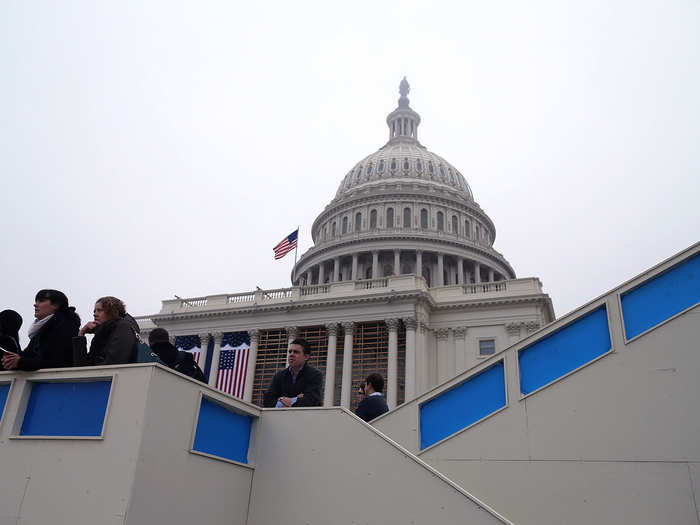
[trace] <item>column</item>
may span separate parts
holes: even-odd
[[[258,347],[260,332],[258,329],[253,329],[248,331],[250,339],[250,344],[248,361],[246,373],[246,378],[244,388],[244,394],[243,399],[247,402],[252,402],[253,391]]]
[[[298,328],[295,326],[285,327],[288,337],[288,346],[290,345],[293,340],[297,338],[297,336]]]
[[[373,251],[372,254],[372,278],[375,279],[379,277],[379,251]]]
[[[416,274],[420,277],[422,277],[422,250],[417,250],[416,253]]]
[[[463,259],[460,257],[458,257],[457,272],[457,284],[459,285],[463,285],[464,283],[464,272]]]
[[[338,257],[337,257],[332,261],[334,262],[333,273],[333,277],[332,282],[338,282],[339,278],[340,266],[340,262]]]
[[[220,354],[221,344],[223,336],[223,333],[219,332],[213,332],[212,335],[214,339],[214,343],[210,373],[208,384],[212,387],[216,388],[216,384],[218,375]]]
[[[475,284],[481,283],[480,265],[479,263],[475,261],[474,264],[474,270]]]
[[[386,322],[389,334],[388,343],[388,359],[387,382],[387,403],[390,410],[397,406],[397,391],[398,343],[398,331],[399,319],[387,319]]]
[[[444,254],[438,252],[437,259],[437,271],[436,282],[436,286],[444,286]]]
[[[395,249],[393,253],[394,253],[394,270],[393,275],[400,275],[401,271],[400,270],[400,250],[396,249]]]
[[[414,318],[406,318],[403,320],[406,328],[406,343],[405,366],[405,402],[409,401],[416,396],[416,338],[417,320]]]
[[[450,370],[449,347],[449,328],[442,328],[437,330],[436,329],[437,343],[437,354],[438,376],[438,383],[442,383],[454,375],[454,370]]]
[[[358,268],[358,254],[354,253],[352,257],[352,270],[351,279],[353,280],[357,280],[358,278],[357,274]]]
[[[309,286],[312,284],[312,277],[313,277],[311,268],[306,272],[306,285]]]
[[[335,381],[336,354],[337,338],[337,331],[338,327],[337,323],[327,323],[326,327],[328,335],[328,345],[327,354],[326,373],[324,391],[324,398],[323,407],[329,407],[333,406],[334,399]]]
[[[488,281],[490,282],[494,282],[494,270],[491,268],[489,268],[488,275]]]
[[[455,362],[456,373],[458,374],[466,370],[467,366],[465,345],[466,339],[467,327],[455,327],[453,331],[455,343],[455,353],[456,357]]]
[[[324,284],[325,276],[325,264],[322,262],[319,266],[319,275],[318,284],[320,285]]]
[[[341,406],[349,409],[350,407],[352,383],[352,356],[353,334],[355,323],[353,322],[344,322],[343,327],[345,331],[343,353],[343,370],[341,390]]]
[[[205,371],[205,367],[207,358],[208,349],[209,333],[203,333],[199,334],[200,342],[200,354],[198,363],[203,372]]]

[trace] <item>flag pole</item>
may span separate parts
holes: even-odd
[[[297,231],[297,243],[295,249],[295,261],[294,266],[296,266],[297,260],[297,253],[299,242],[299,226],[298,224]]]

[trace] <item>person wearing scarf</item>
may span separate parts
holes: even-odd
[[[75,312],[75,308],[69,306],[68,299],[65,294],[57,290],[49,289],[43,289],[36,294],[34,306],[35,314],[35,320],[28,332],[30,340],[26,348],[21,352],[11,354],[3,353],[2,364],[6,370],[14,370],[32,371],[44,368],[56,368],[69,367],[73,366],[72,351],[72,339],[77,333],[80,326],[80,318]]]

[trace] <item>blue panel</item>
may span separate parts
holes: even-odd
[[[668,319],[682,311],[700,302],[700,253],[692,257],[670,270],[647,281],[622,295],[621,299],[626,337],[630,339]]]
[[[424,403],[420,409],[421,450],[478,421],[506,405],[505,379],[503,360],[499,362],[455,387]]]
[[[0,384],[0,420],[2,417],[9,392],[10,384]]]
[[[20,434],[24,435],[51,436],[101,436],[112,382],[108,380],[80,382],[33,383]]]
[[[518,355],[520,374],[520,389],[523,394],[527,394],[563,376],[609,351],[611,347],[606,308],[602,306],[561,329],[551,334],[520,351]]]
[[[194,450],[247,464],[248,452],[252,420],[252,416],[238,414],[206,399],[202,398],[193,447]]]

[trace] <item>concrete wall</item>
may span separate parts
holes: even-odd
[[[246,466],[189,452],[200,398],[200,392],[227,405],[248,413],[260,414],[259,409],[208,388],[200,383],[186,379],[158,366],[153,370],[146,411],[145,425],[129,507],[127,525],[153,524],[188,525],[199,523],[210,525],[244,525],[246,522],[254,465]]]
[[[288,525],[325,525],[331,523],[414,524],[453,525],[459,523],[479,524],[508,523],[411,455],[350,413],[340,408],[323,409],[264,410],[258,436],[256,467],[253,483],[249,525],[266,525],[280,523]]]
[[[585,306],[457,378],[373,421],[375,426],[487,504],[522,525],[561,524],[700,524],[698,511],[700,479],[700,345],[700,306],[693,306],[636,338],[626,341],[622,325],[622,313],[618,296],[692,258],[700,249],[698,244]],[[587,365],[529,395],[520,394],[518,351],[531,345],[602,305],[606,305],[612,348],[610,352]],[[505,358],[507,401],[506,408],[420,452],[420,406],[436,398],[495,361]]]

